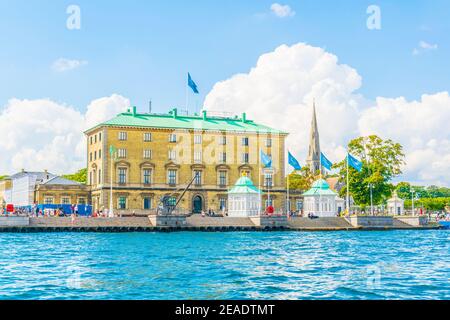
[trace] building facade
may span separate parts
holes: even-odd
[[[88,178],[94,210],[108,209],[110,205],[110,192],[112,187],[113,208],[117,210],[132,211],[149,211],[161,206],[166,201],[173,205],[179,200],[186,187],[192,182],[191,186],[179,203],[179,208],[188,212],[197,213],[211,209],[217,212],[228,209],[228,191],[244,173],[262,188],[264,194],[262,198],[262,207],[269,204],[266,191],[270,191],[270,203],[281,209],[285,204],[285,139],[288,134],[251,121],[244,113],[241,117],[209,113],[204,110],[201,115],[190,116],[180,115],[176,108],[167,114],[139,114],[134,107],[126,112],[85,132],[87,139]],[[261,150],[273,158],[273,171],[264,173],[261,168],[260,155]]]

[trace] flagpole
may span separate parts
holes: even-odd
[[[185,95],[186,106],[185,108],[187,114],[188,112],[189,96],[188,91],[188,85],[185,85]]]
[[[288,217],[290,216],[290,175],[288,170],[287,183],[287,200],[286,204],[287,210],[286,209]]]
[[[350,214],[350,204],[349,187],[349,153],[347,152],[347,184],[347,197],[346,201],[348,213],[349,216]]]
[[[110,217],[114,217],[113,200],[113,153],[110,152],[111,171],[110,188],[110,210],[109,215]]]

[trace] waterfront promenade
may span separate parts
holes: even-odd
[[[401,218],[393,218],[389,220],[372,217],[367,223],[367,217],[362,221],[354,221],[350,219],[340,217],[311,219],[309,218],[295,217],[288,219],[280,217],[265,217],[264,222],[249,218],[211,217],[204,217],[200,215],[193,215],[174,222],[164,223],[156,222],[148,217],[94,218],[78,217],[73,222],[71,218],[63,217],[24,218],[28,223],[23,222],[19,225],[6,225],[0,226],[0,232],[154,232],[195,231],[225,232],[230,231],[277,231],[281,230],[302,231],[337,231],[370,230],[417,229],[436,229],[440,227],[436,224],[432,223],[417,224]]]

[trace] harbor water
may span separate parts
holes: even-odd
[[[0,234],[0,299],[226,299],[450,299],[450,232],[446,230],[407,231],[342,232],[301,232],[169,233],[128,233],[122,234],[76,233]]]

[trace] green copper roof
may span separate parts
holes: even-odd
[[[236,194],[255,193],[260,193],[259,188],[255,187],[252,181],[252,180],[245,176],[243,176],[237,181],[235,185],[229,192],[231,194]]]
[[[263,133],[286,134],[288,133],[273,129],[264,125],[258,124],[251,120],[247,120],[245,113],[241,118],[237,117],[211,117],[205,112],[200,115],[190,116],[178,115],[177,109],[172,110],[169,114],[141,114],[137,113],[135,107],[128,112],[119,114],[114,118],[98,125],[87,132],[102,126],[123,126],[147,128],[190,129],[216,131],[227,131],[242,132]]]
[[[315,181],[311,189],[304,193],[303,196],[337,196],[337,192],[336,194],[332,189],[331,191],[329,184],[324,180],[322,179]]]

